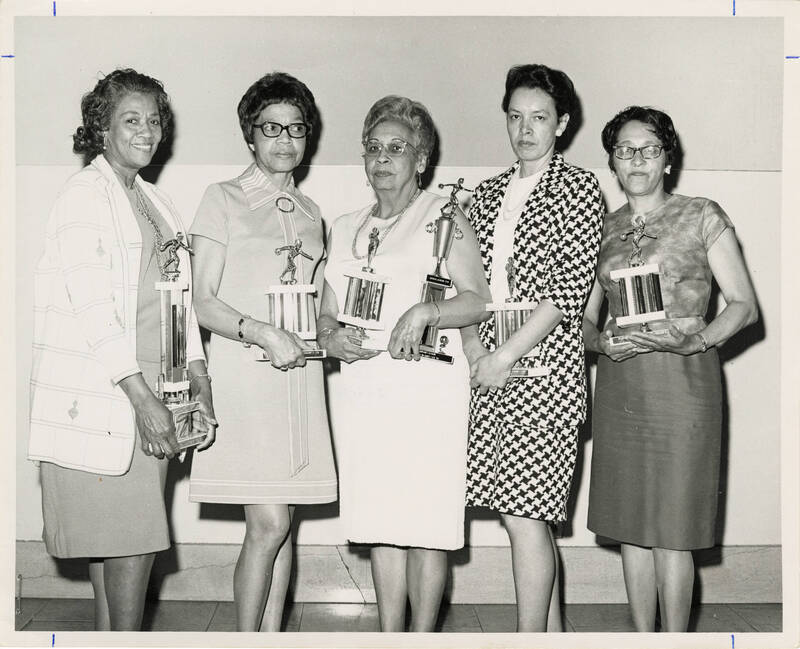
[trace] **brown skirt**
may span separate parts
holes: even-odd
[[[719,480],[721,426],[721,375],[717,351],[712,349],[705,353],[688,356],[658,352],[646,353],[616,364],[604,355],[599,358],[592,418],[593,436],[588,525],[596,534],[622,542],[643,546],[683,550],[714,546]]]

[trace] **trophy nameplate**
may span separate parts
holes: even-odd
[[[297,284],[295,276],[297,268],[294,259],[299,255],[313,261],[312,256],[302,251],[302,241],[298,238],[294,243],[276,248],[275,255],[287,252],[287,265],[280,277],[280,284],[269,286],[265,292],[267,303],[267,313],[266,322],[273,326],[293,333],[303,340],[307,347],[303,352],[305,359],[325,359],[326,351],[318,347],[316,341],[316,311],[314,299],[316,288],[313,284]],[[269,361],[269,357],[261,347],[255,347],[257,361]]]
[[[377,251],[379,240],[377,228],[373,228],[369,235],[369,242],[366,266],[344,272],[344,276],[348,278],[348,282],[343,309],[337,314],[337,319],[341,322],[356,328],[366,335],[361,344],[364,349],[383,351],[387,349],[387,341],[384,336],[377,335],[369,336],[366,332],[383,332],[385,328],[380,320],[385,288],[391,281],[389,277],[377,274],[372,267],[372,262]]]
[[[493,312],[495,331],[495,350],[502,345],[528,321],[537,306],[537,302],[529,301],[515,301],[514,296],[516,289],[516,270],[513,263],[513,259],[509,257],[505,266],[509,297],[503,302],[486,304],[486,310]],[[551,368],[544,366],[530,365],[522,363],[522,359],[535,359],[538,355],[538,346],[535,346],[511,367],[510,378],[531,378],[549,374]]]
[[[633,249],[628,258],[629,266],[625,268],[612,270],[609,277],[612,281],[617,282],[622,313],[615,318],[616,325],[621,328],[639,325],[642,331],[657,334],[665,334],[668,330],[664,328],[651,330],[648,323],[667,319],[662,296],[659,265],[654,263],[645,264],[642,257],[641,238],[655,239],[656,236],[645,232],[645,219],[640,215],[635,215],[632,219],[633,229],[620,235],[620,240],[625,241],[630,235]],[[620,334],[611,338],[610,342],[611,346],[628,341],[627,336]]]
[[[162,281],[156,282],[155,287],[160,293],[160,367],[160,372],[157,381],[156,394],[172,413],[177,441],[181,450],[197,445],[205,439],[206,433],[202,431],[194,431],[192,423],[192,414],[200,408],[199,402],[191,400],[186,356],[187,326],[187,311],[188,281],[181,279],[179,268],[178,248],[183,248],[191,254],[191,250],[183,240],[183,234],[179,231],[175,238],[164,242],[159,248],[160,252],[166,252],[168,256],[163,265],[158,258]]]

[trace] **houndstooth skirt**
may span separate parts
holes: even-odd
[[[567,520],[567,504],[577,457],[578,432],[576,427],[558,428],[537,427],[525,428],[510,424],[496,415],[495,396],[473,393],[470,414],[467,477],[467,506],[486,507],[499,512],[550,522],[561,522]]]

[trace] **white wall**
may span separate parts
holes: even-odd
[[[499,106],[505,70],[513,63],[540,61],[567,71],[582,99],[584,121],[566,154],[569,160],[596,172],[612,209],[623,199],[607,169],[598,136],[604,122],[625,105],[642,102],[667,109],[674,118],[686,153],[677,193],[714,197],[734,220],[762,308],[763,340],[756,329],[740,338],[753,343],[725,365],[730,417],[722,541],[725,545],[780,544],[779,439],[779,376],[782,24],[776,19],[513,18],[244,18],[16,19],[17,380],[17,539],[39,539],[41,526],[37,471],[25,458],[33,266],[40,251],[46,214],[62,182],[79,167],[68,137],[78,123],[80,95],[91,87],[96,74],[126,64],[163,80],[178,117],[173,155],[158,179],[189,221],[207,184],[236,175],[249,160],[236,122],[235,105],[248,84],[266,71],[282,68],[301,77],[314,90],[325,121],[321,140],[303,187],[330,218],[366,203],[370,198],[359,163],[360,124],[371,102],[390,91],[409,95],[428,104],[441,134],[441,154],[433,183],[464,177],[469,187],[512,162]],[[232,510],[224,519],[187,501],[187,480],[177,478],[172,497],[172,535],[177,542],[239,542],[244,526]],[[333,505],[301,511],[300,543],[343,543]],[[573,522],[563,543],[591,546],[596,539],[585,527],[591,442],[585,444],[578,474]],[[470,523],[471,545],[506,545],[505,533],[491,518],[481,515]],[[339,409],[354,406],[338,401],[336,375],[329,378],[334,433]]]

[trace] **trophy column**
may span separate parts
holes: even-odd
[[[516,286],[516,272],[513,263],[513,259],[509,258],[505,268],[507,275],[509,295],[505,302],[486,304],[486,310],[493,313],[495,332],[495,349],[503,344],[526,323],[535,310],[537,303],[532,301],[515,301],[513,298]],[[511,370],[510,377],[515,378],[530,378],[549,374],[551,368],[544,366],[530,365],[517,361]],[[538,346],[534,346],[523,358],[532,360],[538,356]]]
[[[157,395],[172,413],[179,447],[185,449],[201,443],[205,437],[205,432],[194,431],[192,425],[192,413],[200,409],[199,402],[191,400],[186,356],[187,326],[187,310],[188,282],[179,278],[177,248],[182,247],[191,252],[187,245],[183,243],[182,234],[178,233],[176,238],[163,243],[162,250],[169,250],[169,259],[161,269],[162,281],[156,283],[155,287],[160,293],[161,365],[156,388]]]
[[[640,325],[643,331],[664,335],[669,329],[662,328],[655,330],[650,329],[648,323],[666,319],[661,288],[659,264],[645,264],[642,255],[642,249],[639,243],[644,238],[656,239],[656,236],[645,232],[645,218],[636,214],[632,219],[633,229],[619,236],[623,242],[630,236],[633,250],[629,256],[629,267],[610,271],[610,279],[618,283],[618,287],[622,313],[615,318],[616,325],[621,328]],[[628,340],[625,335],[611,336],[610,345],[620,344]]]
[[[453,286],[453,280],[443,274],[442,265],[448,258],[454,239],[460,239],[464,236],[456,224],[454,216],[458,205],[457,193],[463,189],[463,178],[459,178],[456,184],[439,184],[439,188],[452,187],[448,202],[441,209],[441,214],[436,220],[426,226],[426,232],[434,233],[433,252],[436,262],[435,270],[427,275],[422,288],[421,303],[437,302],[445,299],[447,290]],[[422,357],[453,364],[453,357],[444,351],[449,341],[446,335],[439,336],[439,325],[429,325],[424,329],[420,344],[420,353]]]
[[[379,240],[377,228],[373,228],[369,235],[369,243],[367,259],[367,265],[358,270],[351,270],[343,274],[348,278],[348,282],[343,309],[337,314],[337,319],[343,323],[357,328],[363,331],[381,332],[385,329],[380,319],[385,287],[392,281],[389,277],[376,274],[372,266],[372,262],[377,251]],[[382,351],[386,351],[386,341],[375,337],[371,338],[367,336],[362,342],[362,348]]]
[[[308,348],[303,352],[306,359],[325,359],[326,351],[318,348],[316,341],[316,312],[314,298],[316,287],[312,284],[297,284],[295,277],[297,267],[294,260],[298,255],[313,261],[313,258],[302,250],[302,240],[296,238],[295,242],[275,249],[275,255],[287,252],[287,265],[280,277],[281,285],[271,285],[266,289],[267,307],[266,322],[274,326],[294,333],[305,342]],[[266,351],[256,347],[256,361],[269,361]]]

